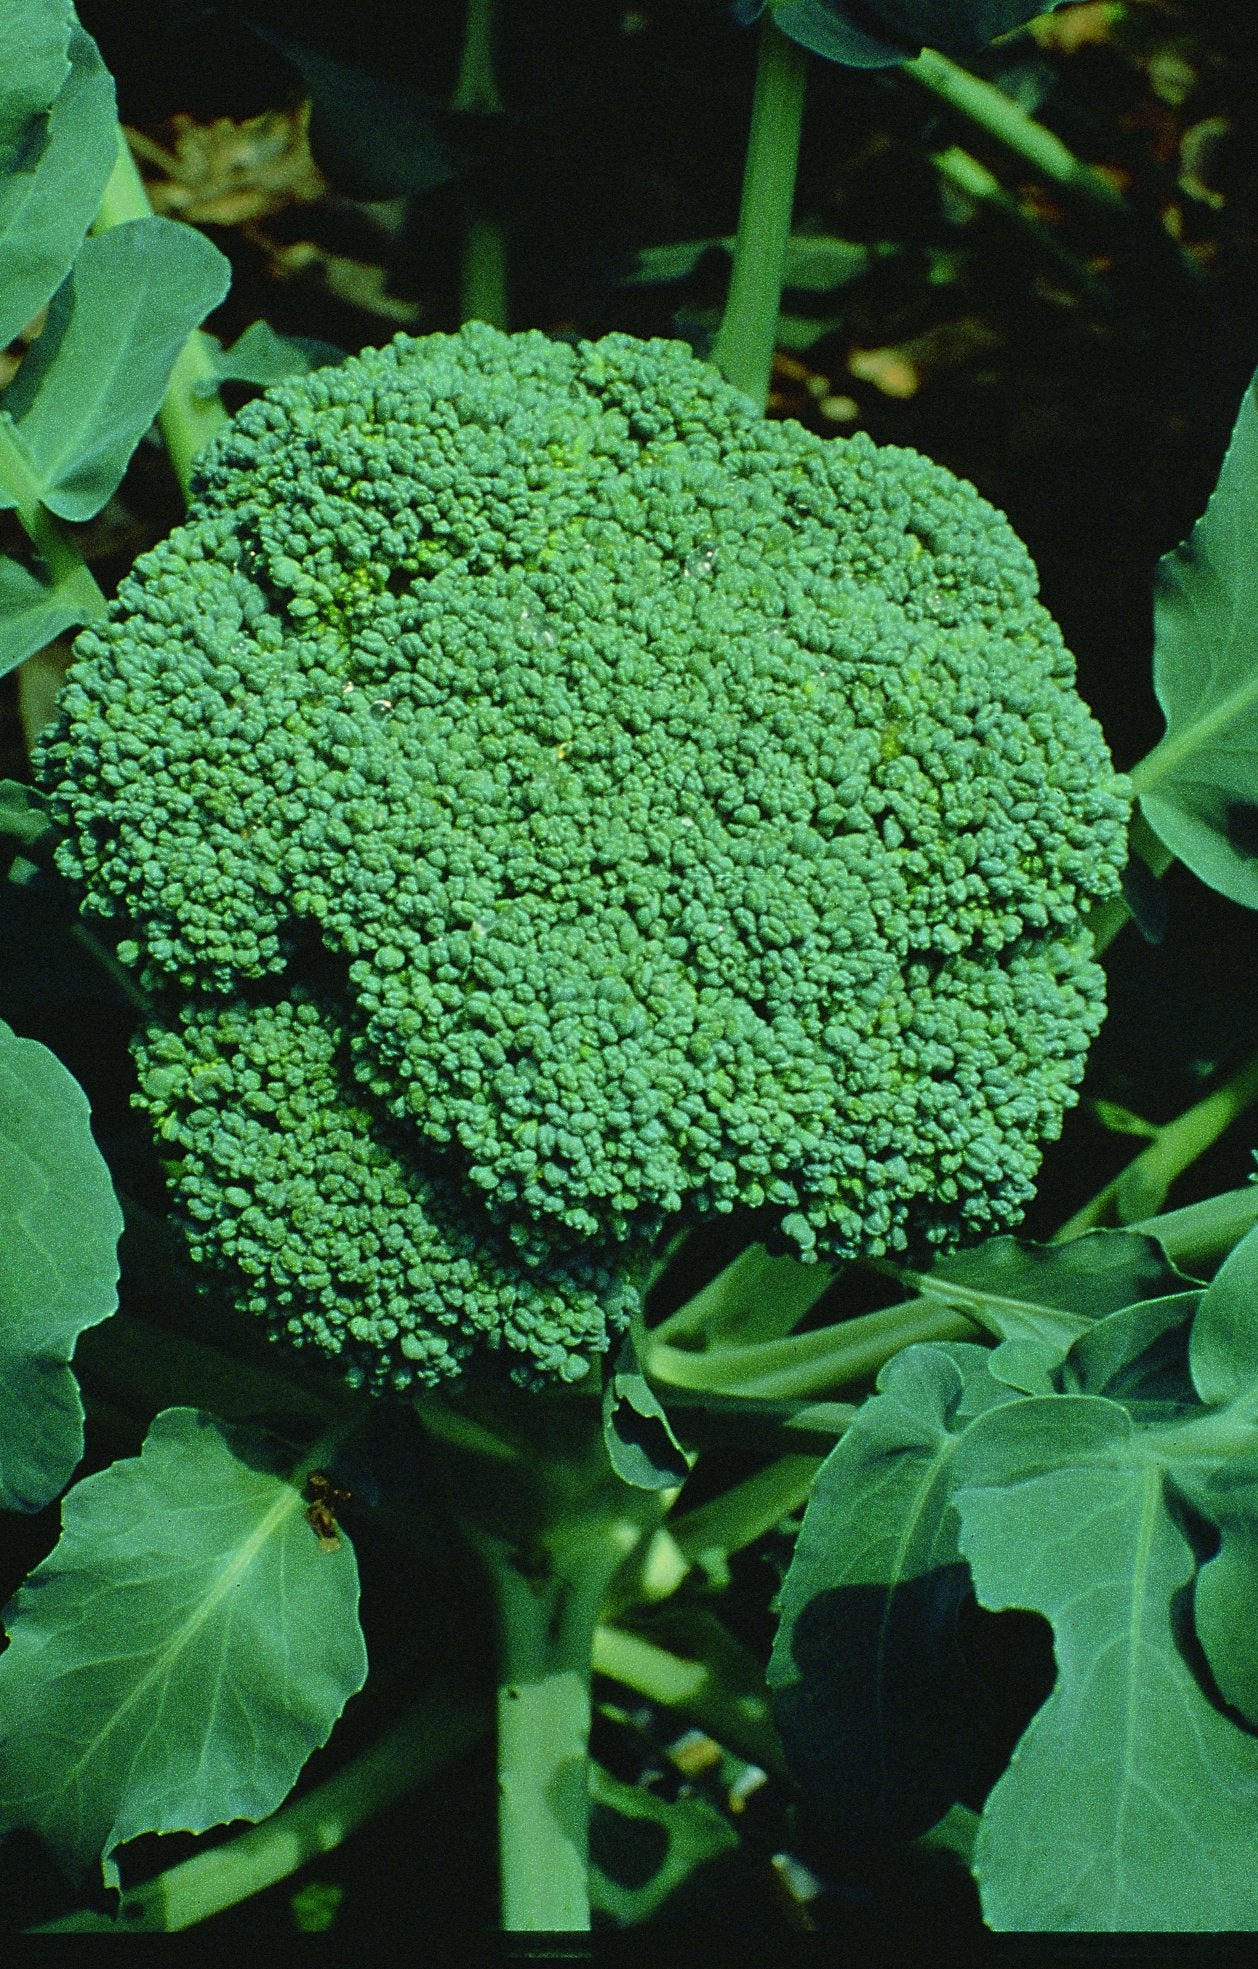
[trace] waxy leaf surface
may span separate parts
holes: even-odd
[[[349,1541],[327,1548],[311,1528],[301,1492],[282,1475],[278,1445],[260,1432],[237,1429],[194,1409],[170,1409],[157,1416],[138,1458],[119,1462],[75,1486],[64,1500],[62,1538],[5,1611],[10,1643],[0,1660],[0,1827],[30,1827],[50,1843],[66,1871],[80,1879],[99,1863],[107,1885],[119,1885],[115,1847],[143,1833],[206,1828],[235,1818],[262,1819],[280,1805],[312,1751],[326,1741],[345,1704],[365,1681],[367,1661],[357,1617],[358,1573]]]
[[[49,112],[28,135],[8,170],[0,170],[0,348],[13,340],[45,306],[66,275],[94,217],[117,154],[118,133],[113,83],[92,40],[75,24],[69,39],[70,68]]]
[[[0,1241],[0,1508],[31,1511],[43,1508],[66,1485],[83,1453],[83,1407],[69,1363],[79,1334],[116,1310],[121,1213],[106,1165],[91,1135],[87,1096],[64,1066],[40,1042],[18,1037],[0,1021],[0,1189],[4,1210],[4,1233]]]
[[[878,1394],[866,1402],[817,1475],[780,1600],[781,1619],[767,1678],[775,1699],[775,1717],[793,1770],[836,1835],[908,1837],[929,1829],[965,1787],[972,1734],[959,1691],[954,1619],[970,1584],[956,1544],[956,1516],[949,1508],[953,1459],[968,1419],[987,1404],[1015,1400],[987,1371],[988,1350],[968,1342],[910,1347],[882,1370]]]
[[[1053,1693],[1028,1727],[984,1808],[973,1860],[986,1922],[1000,1932],[1250,1931],[1258,1921],[1258,1887],[1254,1867],[1258,1796],[1258,1741],[1230,1721],[1200,1677],[1185,1641],[1184,1610],[1197,1559],[1159,1458],[1122,1405],[1091,1396],[1058,1396],[1017,1403],[977,1418],[957,1452],[954,1499],[962,1523],[959,1540],[985,1607],[1036,1610],[1053,1622],[1058,1678]],[[1212,1417],[1186,1427],[1207,1429]]]
[[[118,485],[135,448],[157,413],[176,357],[189,334],[223,298],[230,281],[229,262],[200,233],[169,219],[151,217],[132,221],[88,239],[50,305],[47,324],[3,397],[44,504],[62,518],[81,522],[99,512]]]
[[[3,58],[0,62],[0,172],[8,172],[24,157],[32,134],[31,122],[49,107],[61,88],[69,68],[67,50],[74,15],[67,0],[5,0]]]
[[[1207,884],[1238,903],[1258,908],[1258,560],[1253,545],[1258,525],[1258,383],[1251,383],[1244,398],[1216,487],[1189,539],[1159,561],[1154,601],[1154,685],[1168,725],[1165,736],[1138,770],[1135,781],[1145,817],[1167,847]]]

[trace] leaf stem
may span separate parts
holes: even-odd
[[[1224,1258],[1258,1222],[1258,1183],[1253,1183],[1166,1213],[1133,1223],[1124,1228],[1156,1237],[1170,1261],[1196,1277]]]
[[[907,1346],[924,1341],[974,1336],[973,1323],[957,1314],[913,1299],[869,1314],[777,1340],[696,1352],[658,1343],[650,1333],[644,1366],[651,1379],[663,1385],[745,1396],[800,1397],[818,1394],[872,1377],[887,1360]]]
[[[478,320],[505,331],[509,325],[508,260],[505,232],[501,220],[488,211],[483,192],[473,181],[465,196],[463,252],[460,279],[459,320]],[[451,113],[481,121],[502,116],[504,107],[494,71],[493,46],[497,0],[467,0],[464,39],[458,76],[450,103]]]
[[[176,358],[156,420],[186,503],[189,497],[193,467],[196,456],[229,420],[219,394],[213,339],[199,328],[190,335]],[[153,214],[151,203],[123,130],[118,126],[118,155],[92,229],[98,233]]]
[[[931,155],[930,161],[941,178],[963,197],[996,213],[1023,233],[1045,259],[1060,269],[1084,298],[1103,315],[1111,314],[1114,300],[1104,280],[1089,265],[1061,242],[1050,226],[1035,218],[1014,195],[1005,190],[993,172],[961,146],[951,145]]]
[[[729,1749],[773,1775],[786,1778],[787,1770],[781,1746],[772,1722],[767,1697],[730,1691],[707,1662],[682,1658],[637,1635],[615,1626],[599,1625],[594,1636],[593,1658],[595,1671],[684,1716]]]
[[[1032,117],[997,86],[977,76],[934,49],[924,48],[918,57],[902,65],[901,72],[932,92],[936,97],[1029,164],[1035,172],[1085,204],[1113,215],[1130,216],[1130,209],[1121,193],[1100,173],[1077,157],[1061,139]]]
[[[724,1557],[754,1542],[807,1501],[815,1476],[827,1457],[815,1454],[786,1454],[670,1524],[671,1537],[682,1556],[693,1563],[701,1563],[705,1555],[715,1553]]]
[[[1179,1116],[1159,1127],[1150,1142],[1060,1228],[1052,1241],[1065,1241],[1108,1222],[1124,1226],[1159,1209],[1172,1183],[1220,1138],[1227,1128],[1258,1099],[1258,1050],[1254,1051],[1228,1078]]]
[[[836,1274],[825,1265],[807,1265],[788,1256],[771,1257],[760,1244],[748,1245],[723,1270],[651,1331],[654,1344],[713,1345],[718,1339],[727,1342],[736,1337],[743,1342],[779,1337],[788,1332],[830,1287]]]
[[[469,196],[465,207],[463,250],[460,278],[459,318],[462,323],[475,319],[506,332],[509,324],[506,239],[501,223],[488,215],[473,196]]]
[[[792,213],[807,77],[806,52],[776,26],[769,10],[761,21],[759,50],[742,193],[728,297],[710,358],[726,379],[762,410],[767,402]]]

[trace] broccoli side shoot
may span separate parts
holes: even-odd
[[[379,1351],[384,1378],[427,1386],[486,1344],[506,1346],[524,1375],[578,1372],[635,1304],[642,1254],[668,1223],[755,1208],[777,1247],[805,1258],[930,1251],[1015,1223],[1077,1087],[1105,1002],[1082,911],[1117,892],[1130,804],[1010,525],[968,485],[914,453],[766,422],[681,344],[615,335],[576,347],[471,323],[456,335],[408,339],[277,387],[243,411],[206,456],[189,520],[135,566],[103,628],[84,633],[37,771],[68,837],[60,862],[170,1014],[142,1046],[143,1100],[185,1147],[183,1190],[205,1251],[246,1271],[248,1303],[339,1355],[352,1337]],[[317,1094],[283,1123],[243,1100],[238,1033],[257,1020],[266,1086],[318,1053]],[[353,1310],[393,1224],[407,1247],[366,1313]],[[446,1273],[466,1258],[480,1315],[443,1316]],[[327,1170],[360,1205],[351,1225],[311,1201]]]

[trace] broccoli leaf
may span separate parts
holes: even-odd
[[[1047,1380],[1091,1323],[1145,1298],[1174,1290],[1186,1283],[1152,1237],[1133,1231],[1092,1231],[1060,1245],[1044,1246],[1004,1235],[938,1262],[927,1275],[906,1274],[924,1295],[940,1299],[1003,1342],[991,1357],[991,1371],[998,1379],[1027,1392],[1050,1392]]]
[[[50,815],[47,798],[36,789],[16,780],[0,780],[0,835],[17,842],[25,849],[39,849],[42,858],[51,859],[51,848],[58,837],[58,830]]]
[[[1040,1611],[1054,1623],[1058,1681],[985,1805],[973,1860],[988,1925],[997,1930],[1069,1932],[1252,1930],[1258,1911],[1253,1862],[1258,1743],[1228,1720],[1195,1670],[1192,1645],[1185,1645],[1183,1605],[1195,1573],[1194,1546],[1162,1472],[1176,1478],[1175,1440],[1190,1471],[1199,1460],[1187,1440],[1198,1430],[1208,1451],[1215,1414],[1162,1433],[1159,1456],[1123,1405],[1093,1396],[1057,1396],[995,1408],[975,1420],[956,1454],[954,1503],[961,1517],[960,1539],[982,1605]],[[1245,1428],[1237,1421],[1228,1430],[1230,1460],[1246,1454]],[[1239,1585],[1252,1605],[1253,1572],[1225,1581],[1229,1593]]]
[[[99,511],[119,483],[135,447],[158,411],[173,363],[187,336],[223,297],[230,282],[229,262],[202,235],[173,221],[154,217],[132,221],[87,240],[50,306],[48,322],[2,400],[32,468],[44,503],[61,518],[82,521]],[[0,487],[0,503],[13,502]]]
[[[987,1798],[972,1861],[988,1926],[1000,1931],[1251,1930],[1258,1908],[1252,1865],[1258,1739],[1236,1722],[1258,1715],[1251,1618],[1258,1581],[1258,1353],[1251,1314],[1258,1235],[1252,1233],[1206,1290],[1171,1292],[1099,1316],[1071,1347],[1060,1373],[1067,1390],[1021,1400],[998,1383],[995,1360],[966,1345],[916,1347],[897,1357],[818,1476],[781,1598],[782,1622],[770,1669],[784,1745],[811,1807],[842,1844],[913,1833],[954,1796],[978,1795],[991,1778],[972,1748],[990,1728],[991,1692],[968,1669],[955,1632],[968,1570],[983,1608],[1046,1617],[1054,1629],[1056,1680]]]
[[[1030,0],[849,0],[774,0],[770,0],[773,17],[779,29],[804,47],[831,60],[855,67],[883,67],[905,63],[927,44],[951,55],[975,54],[992,41],[1065,2],[1052,0],[1046,5]],[[763,12],[764,0],[736,0],[735,16],[747,22]]]
[[[0,1242],[0,1507],[29,1511],[41,1509],[65,1486],[83,1452],[83,1408],[69,1362],[80,1332],[110,1316],[117,1304],[117,1246],[123,1222],[107,1169],[90,1133],[88,1098],[60,1062],[39,1042],[18,1037],[0,1021],[0,1178],[4,1199],[4,1234]]]
[[[956,1519],[949,1507],[954,1455],[969,1418],[988,1405],[1017,1400],[989,1374],[987,1349],[968,1342],[911,1347],[891,1361],[878,1378],[878,1394],[865,1403],[817,1475],[780,1600],[781,1620],[767,1676],[775,1701],[775,1718],[793,1770],[827,1827],[840,1839],[908,1837],[927,1831],[964,1791],[973,1773],[973,1694],[964,1686],[955,1625],[970,1582],[956,1545]]]
[[[1154,686],[1168,726],[1163,739],[1132,775],[1144,816],[1166,846],[1202,880],[1235,902],[1258,908],[1258,644],[1254,628],[1258,597],[1258,566],[1252,548],[1258,520],[1258,378],[1246,392],[1214,492],[1189,538],[1158,563],[1154,602]]]
[[[75,24],[69,39],[70,69],[47,117],[0,179],[0,347],[10,342],[43,308],[66,275],[94,217],[115,160],[118,137],[113,83],[92,40]],[[5,144],[0,125],[0,150]]]
[[[30,571],[8,557],[0,557],[0,675],[6,674],[68,629],[97,619],[102,612],[100,593],[86,569],[73,568],[53,579]]]
[[[219,381],[236,381],[265,387],[286,377],[344,361],[347,353],[334,344],[312,337],[290,337],[279,334],[264,320],[251,323],[229,348],[215,354],[212,361]],[[215,392],[215,384],[201,386],[200,394],[210,398]]]
[[[121,1461],[75,1485],[64,1501],[61,1540],[5,1612],[11,1641],[0,1661],[0,1825],[31,1828],[48,1840],[67,1871],[81,1877],[99,1860],[107,1886],[119,1885],[115,1847],[143,1833],[204,1828],[237,1818],[261,1819],[279,1806],[312,1751],[326,1741],[347,1700],[364,1684],[367,1662],[357,1618],[358,1582],[354,1553],[346,1541],[327,1549],[310,1527],[300,1491],[283,1477],[284,1456],[275,1440],[192,1409],[174,1408],[157,1416],[138,1458]]]
[[[784,287],[821,295],[848,286],[901,251],[894,243],[853,242],[831,235],[800,232],[789,237],[786,246],[783,276]],[[665,284],[690,277],[708,253],[718,252],[727,260],[733,255],[734,235],[725,235],[644,247],[630,256],[615,273],[618,284],[629,286]]]
[[[1238,1243],[1204,1292],[1191,1335],[1189,1361],[1194,1385],[1203,1402],[1224,1403],[1242,1400],[1258,1383],[1258,1228],[1253,1229]]]
[[[314,158],[341,194],[371,200],[426,193],[457,178],[460,171],[440,133],[446,109],[440,98],[412,87],[393,60],[384,74],[335,58],[309,42],[293,38],[260,19],[253,19],[254,32],[298,68],[312,105],[310,140]]]
[[[0,173],[7,173],[23,163],[32,131],[32,120],[48,109],[62,87],[69,68],[67,52],[73,17],[68,0],[7,0],[4,27],[4,60],[0,67]]]
[[[1199,1410],[1188,1368],[1188,1327],[1202,1296],[1199,1290],[1146,1299],[1122,1309],[1099,1321],[1074,1344],[1062,1365],[1062,1392],[1102,1396],[1122,1402],[1134,1419],[1143,1422],[1168,1422]]]
[[[693,1462],[676,1439],[664,1409],[645,1378],[631,1332],[623,1340],[614,1368],[607,1376],[602,1411],[604,1439],[612,1465],[621,1480],[637,1488],[659,1490],[683,1484]]]

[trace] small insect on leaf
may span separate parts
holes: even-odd
[[[308,1499],[306,1513],[307,1519],[315,1533],[322,1551],[333,1551],[339,1548],[341,1542],[335,1513],[348,1502],[351,1495],[350,1491],[334,1484],[323,1470],[312,1471],[306,1481],[305,1492]]]

